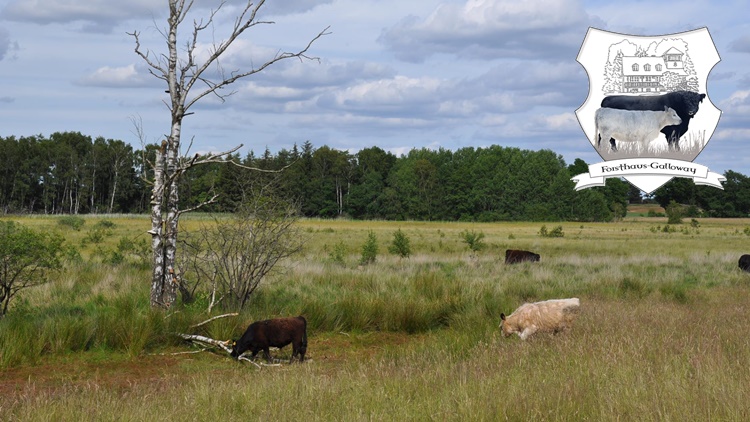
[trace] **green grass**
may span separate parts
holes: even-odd
[[[82,262],[71,264],[48,285],[23,292],[0,327],[0,413],[12,420],[152,420],[155,414],[166,420],[208,420],[217,418],[335,420],[746,420],[750,413],[750,373],[745,369],[750,358],[750,315],[746,299],[750,293],[750,276],[737,269],[738,256],[750,250],[749,220],[700,220],[700,230],[665,232],[651,228],[665,225],[666,218],[628,218],[616,224],[559,223],[566,236],[559,238],[539,237],[540,223],[487,223],[300,221],[307,240],[304,254],[284,263],[285,270],[265,282],[240,317],[219,320],[194,332],[188,326],[208,318],[205,300],[166,314],[148,309],[149,269],[129,262],[113,265],[102,261],[95,248],[115,248],[121,236],[140,237],[148,228],[148,218],[103,217],[114,224],[98,243],[80,243],[98,220],[89,216],[79,232],[59,225],[53,217],[14,219],[32,227],[60,230],[81,250]],[[218,354],[170,355],[191,349],[171,333],[190,331],[221,339],[239,336],[250,321],[262,318],[305,314],[309,328],[308,363],[260,370]],[[498,327],[500,312],[509,313],[524,301],[576,296],[582,299],[581,315],[570,332],[559,335],[539,335],[524,342],[515,337],[501,338]],[[387,245],[397,228],[410,238],[411,256],[405,260],[381,250],[373,264],[359,265],[362,247],[371,231],[381,245]],[[526,249],[541,253],[541,263],[506,266],[502,262],[506,248]],[[484,233],[484,249],[471,251],[460,235],[468,231]],[[206,220],[185,218],[186,229]],[[291,353],[288,347],[273,354],[283,358]]]

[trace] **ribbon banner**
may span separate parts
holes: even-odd
[[[579,190],[597,186],[604,186],[606,178],[615,177],[631,178],[641,176],[653,176],[670,178],[675,177],[691,178],[696,185],[705,185],[723,189],[721,182],[726,180],[723,175],[712,172],[705,166],[691,162],[678,160],[657,158],[632,158],[626,159],[607,161],[589,165],[589,172],[574,176],[571,180],[576,182],[575,190]]]

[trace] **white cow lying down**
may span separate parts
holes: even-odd
[[[504,336],[508,336],[514,333],[518,334],[521,339],[524,340],[536,332],[550,332],[555,333],[567,330],[572,324],[578,314],[580,303],[579,298],[569,298],[567,299],[556,299],[532,303],[525,303],[515,310],[511,315],[507,316],[501,313],[501,329]]]

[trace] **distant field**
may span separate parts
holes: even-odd
[[[629,216],[648,216],[648,213],[651,211],[658,214],[665,214],[665,209],[657,204],[629,204],[627,211]]]
[[[299,222],[306,244],[303,254],[285,263],[283,270],[267,280],[243,315],[213,323],[197,332],[219,339],[236,338],[251,321],[268,317],[303,314],[309,321],[308,363],[260,368],[232,361],[221,353],[174,354],[196,350],[169,335],[208,318],[203,301],[166,315],[148,310],[149,271],[132,260],[113,265],[102,261],[123,237],[147,242],[148,217],[109,216],[88,218],[79,231],[59,225],[55,217],[2,217],[45,230],[59,230],[81,250],[82,262],[72,264],[50,284],[25,293],[14,310],[0,325],[0,420],[154,420],[248,419],[253,420],[598,420],[750,420],[750,335],[750,275],[736,268],[739,255],[750,252],[750,219],[697,219],[697,224],[666,225],[666,217],[628,217],[617,223],[528,222],[476,223],[304,220]],[[569,334],[536,336],[526,341],[499,335],[499,313],[510,313],[523,302],[563,297],[580,297],[582,314]],[[502,258],[507,247],[540,252],[541,263],[506,266]],[[410,239],[412,254],[405,259],[387,252],[397,228]],[[378,252],[375,264],[359,265],[363,245],[371,231],[377,238]],[[93,227],[104,218],[115,226],[100,242],[91,243]],[[482,249],[471,252],[463,238],[466,232],[482,233]],[[205,216],[191,215],[184,219],[184,231],[212,222]],[[563,237],[541,237],[542,225],[548,232],[560,226]],[[646,215],[651,206],[630,208],[629,213]],[[273,353],[287,359],[290,349]]]

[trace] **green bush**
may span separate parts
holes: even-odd
[[[411,253],[410,239],[408,237],[401,229],[397,229],[394,233],[394,237],[391,244],[388,249],[391,254],[397,255],[401,258],[408,258]]]
[[[362,250],[360,262],[361,265],[366,265],[375,262],[377,257],[378,249],[377,239],[373,231],[369,231],[367,239],[363,245]]]
[[[672,200],[666,208],[666,213],[668,221],[668,224],[682,224],[682,218],[685,213],[684,207]]]
[[[57,221],[59,225],[69,227],[77,231],[81,229],[85,223],[84,219],[80,217],[70,215],[72,216],[66,216],[60,217]]]
[[[548,237],[553,238],[564,237],[564,234],[562,226],[557,226],[550,231],[549,232],[545,224],[540,228],[539,235],[542,237]]]
[[[475,253],[481,250],[485,247],[484,240],[485,236],[483,232],[478,232],[466,230],[467,231],[463,231],[459,234],[462,239],[464,243],[466,243],[470,251]]]
[[[345,257],[346,247],[343,242],[337,242],[333,247],[328,256],[328,261],[331,263],[343,266],[345,265]]]

